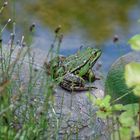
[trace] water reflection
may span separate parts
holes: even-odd
[[[22,28],[26,29],[33,20],[37,19],[46,26],[50,28],[51,29],[53,29],[60,24],[62,25],[64,33],[68,33],[76,29],[80,29],[80,30],[84,31],[83,34],[87,39],[96,40],[96,42],[103,41],[104,41],[112,36],[118,29],[126,33],[126,34],[130,27],[131,20],[130,11],[135,8],[134,7],[139,5],[140,2],[137,0],[110,0],[106,1],[98,0],[76,0],[78,1],[73,0],[69,1],[63,0],[36,0],[26,1],[28,0],[21,1],[13,0],[14,4],[10,0],[8,7],[4,10],[4,14],[1,15],[3,20],[4,21],[9,18],[14,16],[14,11],[15,9],[15,14],[17,25],[21,25]],[[0,1],[1,6],[2,5],[3,1]]]
[[[27,9],[39,18],[40,21],[45,25],[52,29],[56,27],[57,25],[61,24],[63,28],[63,32],[70,32],[72,29],[79,28],[84,31],[86,39],[96,40],[96,42],[103,41],[104,41],[112,36],[114,32],[117,32],[117,29],[122,30],[123,30],[125,34],[129,30],[131,21],[129,14],[130,10],[134,8],[135,5],[138,5],[138,0],[110,0],[106,1],[98,0],[76,0],[78,1],[73,0],[69,1],[63,0],[38,0],[31,5],[27,5]]]

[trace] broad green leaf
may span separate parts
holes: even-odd
[[[129,104],[124,106],[124,111],[125,109],[128,115],[133,117],[137,115],[139,111],[139,104],[137,103],[133,103],[135,104]]]
[[[134,94],[138,96],[140,96],[140,85],[137,85],[133,90]]]
[[[111,96],[107,95],[108,96],[105,96],[104,100],[103,98],[101,103],[100,106],[103,107],[107,107],[105,108],[110,107],[110,104]]]
[[[111,96],[110,95],[106,95],[104,99],[103,100],[105,103],[109,103],[111,99]]]
[[[120,127],[119,131],[120,129],[121,139],[124,140],[130,140],[130,139],[133,133],[133,138],[135,138],[139,136],[140,136],[139,128],[137,126],[133,126],[131,127]]]
[[[97,98],[96,103],[97,106],[100,106],[103,100],[104,99]]]
[[[121,137],[122,140],[130,140],[131,136],[131,129],[127,127],[120,127],[119,130]]]
[[[130,140],[133,133],[133,138],[135,138],[139,136],[140,136],[139,128],[137,126],[134,126],[130,127],[120,127],[119,130],[120,135],[122,140]],[[115,140],[119,140],[120,140],[118,133],[118,131],[116,131],[112,133],[111,136],[111,140],[114,140],[113,138],[115,137]]]
[[[131,127],[131,126],[135,124],[133,123],[135,123],[133,118],[129,117],[124,117],[126,118],[122,117],[119,119],[119,120],[121,124],[125,127]]]
[[[124,109],[127,110],[133,109],[134,110],[138,111],[139,109],[139,104],[137,103],[132,103],[134,104],[130,104],[124,105]]]
[[[134,90],[133,90],[136,95],[140,96],[140,63],[133,62],[128,64],[125,66],[125,77],[126,83],[128,87],[135,87]]]
[[[119,128],[120,138],[118,132],[119,131],[113,131],[111,134],[111,140],[130,140],[130,131],[131,133],[130,128],[122,127]]]
[[[133,134],[134,132],[134,136],[135,138],[140,136],[140,132],[138,127],[137,126],[133,126],[132,129]]]
[[[138,85],[140,85],[140,63],[133,62],[128,64],[125,66],[125,77],[126,83],[128,87],[132,87]]]
[[[131,109],[129,110],[124,112],[119,116],[123,116],[124,118],[129,116],[130,117],[132,118],[138,114],[135,114],[135,111]]]
[[[140,34],[138,34],[134,36],[127,42],[132,46],[130,47],[134,50],[140,50]]]
[[[130,127],[134,125],[135,123],[135,122],[132,116],[133,116],[132,112],[127,111],[127,112],[122,113],[119,117],[119,120],[121,124],[125,127]]]
[[[113,111],[119,111],[124,110],[124,106],[121,104],[117,104],[113,106],[112,107]]]

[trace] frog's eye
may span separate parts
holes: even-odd
[[[94,52],[95,57],[98,53],[96,52],[98,51]]]

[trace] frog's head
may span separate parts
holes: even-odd
[[[90,59],[90,65],[93,66],[101,55],[101,50],[99,49],[92,49]]]

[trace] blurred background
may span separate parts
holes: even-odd
[[[36,47],[46,51],[50,48],[51,43],[53,42],[54,36],[54,29],[60,25],[62,26],[63,40],[60,53],[66,56],[76,52],[80,48],[81,44],[83,46],[99,47],[103,53],[100,60],[102,63],[102,70],[105,76],[111,64],[120,56],[130,51],[131,51],[130,47],[127,42],[134,35],[140,33],[140,22],[137,21],[140,19],[140,1],[138,0],[101,0],[72,0],[68,1],[64,0],[13,0],[8,2],[8,4],[1,15],[0,23],[2,28],[10,17],[16,24],[16,40],[21,39],[21,36],[24,35],[26,40],[29,35],[29,28],[34,22],[36,26],[34,34],[32,39],[32,43],[33,47]],[[7,29],[3,32],[2,36],[4,43],[7,43],[10,37],[10,33],[12,32],[12,24],[13,23],[9,24]],[[4,0],[0,0],[0,5],[3,5]]]

